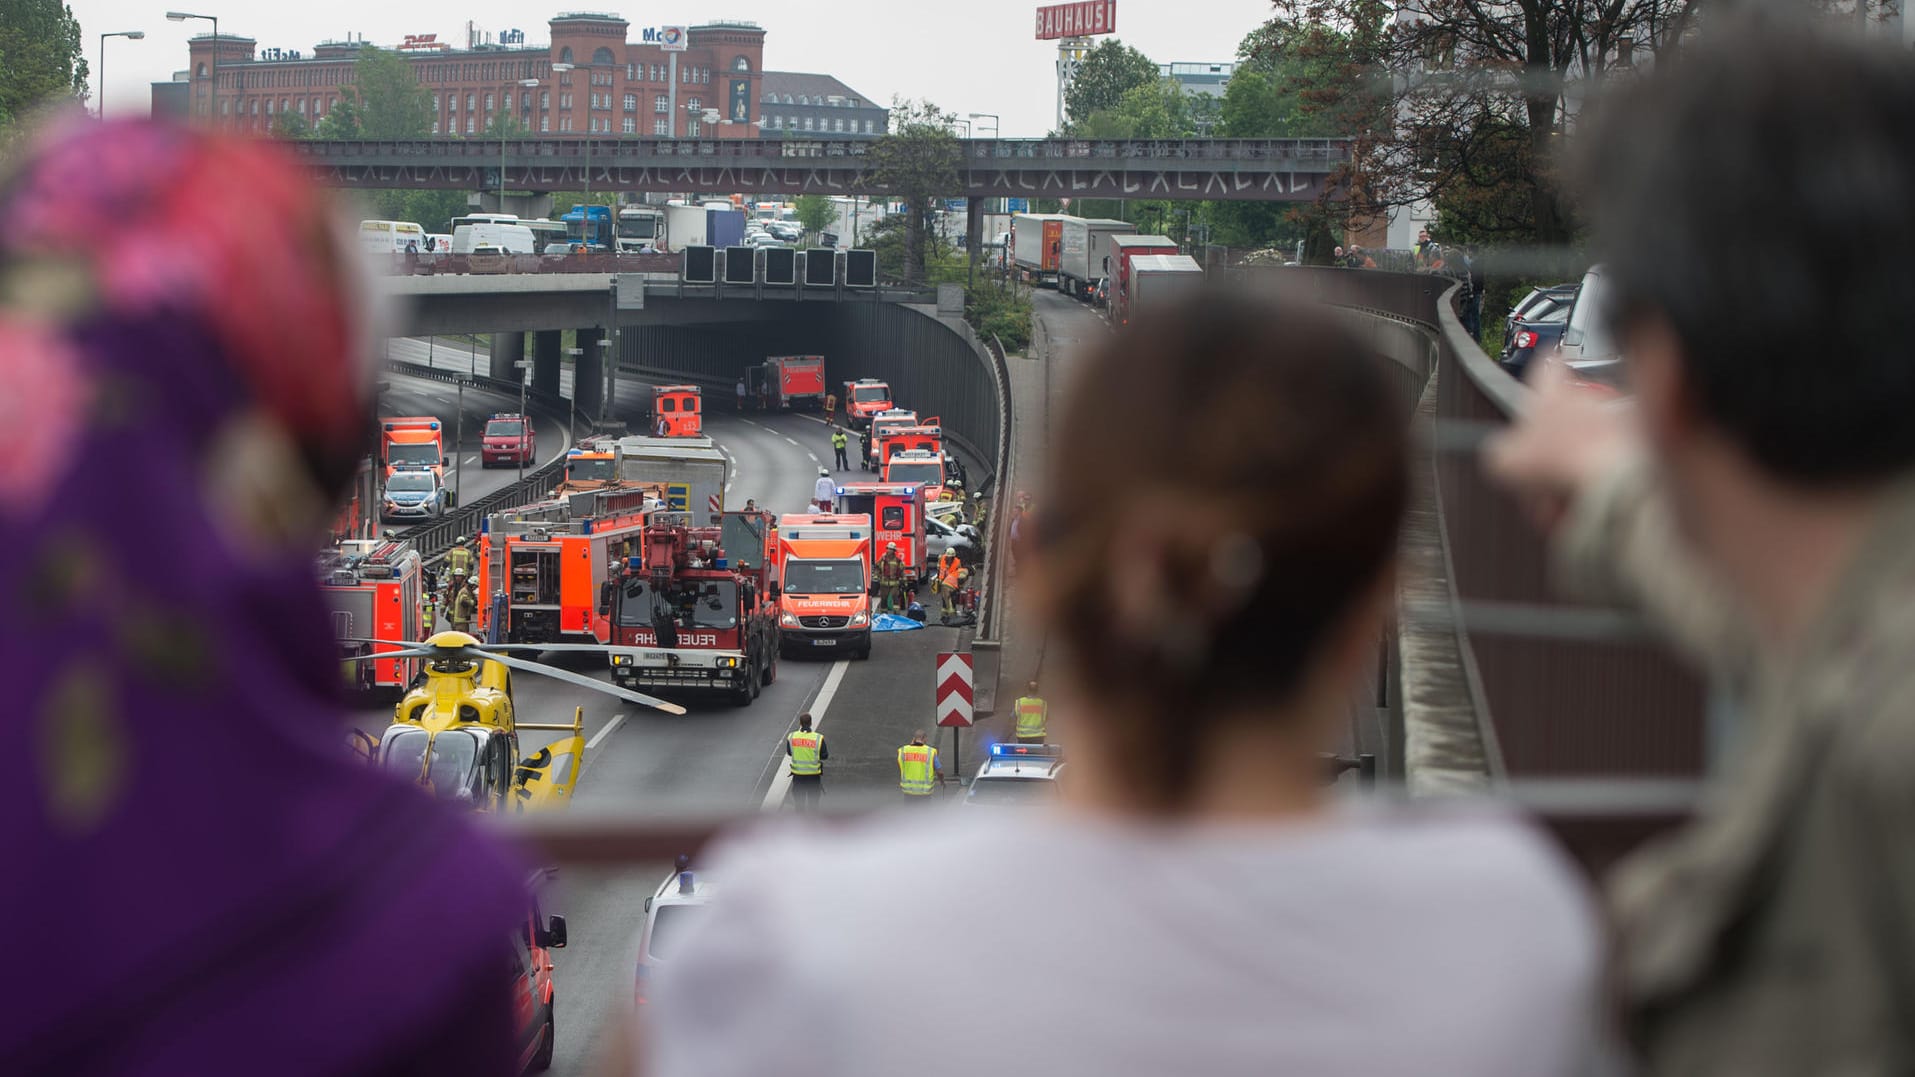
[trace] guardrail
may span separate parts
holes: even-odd
[[[1006,483],[994,480],[989,521],[993,531],[985,549],[984,576],[979,588],[980,603],[977,639],[997,640],[998,616],[997,585],[1003,570],[1003,551],[1007,538],[1002,527],[1009,498]],[[1001,341],[993,334],[983,339],[992,361],[992,370],[998,391],[1000,415],[996,473],[1005,474],[1013,450],[1015,415],[1006,355]]]
[[[563,255],[517,254],[456,254],[433,252],[419,252],[369,258],[369,265],[375,272],[390,276],[429,275],[581,274],[650,273],[680,275],[683,255],[675,252],[647,254],[573,253]]]

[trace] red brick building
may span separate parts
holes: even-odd
[[[745,138],[758,136],[764,31],[750,22],[716,22],[687,28],[642,28],[634,42],[628,20],[612,14],[568,13],[549,20],[551,44],[527,47],[516,43],[455,49],[415,36],[399,47],[430,93],[434,116],[432,134],[467,135],[483,133],[501,111],[516,117],[524,130],[564,135]],[[185,101],[198,123],[213,117],[220,126],[264,134],[278,115],[294,114],[316,125],[352,86],[362,41],[321,42],[309,56],[273,50],[256,57],[256,39],[230,34],[196,36],[191,42]],[[180,94],[176,83],[155,83],[155,112],[178,110]],[[685,49],[669,53],[662,44],[682,32]],[[554,72],[554,64],[574,69]]]

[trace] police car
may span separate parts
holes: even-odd
[[[666,878],[644,904],[645,918],[636,966],[635,998],[638,1005],[646,1004],[653,977],[658,969],[678,955],[687,932],[704,919],[705,907],[713,902],[713,886],[699,879],[688,867],[688,857],[679,856],[677,870]]]
[[[1061,749],[1055,745],[1038,744],[999,743],[991,746],[990,754],[974,777],[962,802],[963,807],[1020,807],[1048,802],[1057,796],[1057,785],[1066,767]]]
[[[423,465],[403,465],[388,477],[382,497],[380,512],[382,521],[406,520],[428,520],[440,518],[452,505],[452,495],[445,487],[436,469]]]

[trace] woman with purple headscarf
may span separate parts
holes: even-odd
[[[373,402],[365,310],[326,200],[275,147],[145,123],[82,124],[46,130],[0,171],[0,459],[0,731],[13,758],[0,790],[0,909],[31,960],[11,980],[7,1019],[0,1022],[0,1073],[506,1073],[516,1068],[507,967],[509,931],[524,918],[523,872],[458,814],[350,759],[332,698],[334,646],[309,562],[333,504],[365,450]]]

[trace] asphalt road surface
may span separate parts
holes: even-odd
[[[781,660],[776,679],[750,707],[688,700],[689,714],[674,717],[527,674],[513,678],[520,721],[567,724],[576,706],[584,706],[587,752],[574,800],[589,809],[640,814],[656,809],[779,807],[774,784],[783,756],[783,739],[803,709],[811,708],[828,743],[827,793],[850,790],[880,794],[896,789],[895,752],[916,728],[933,728],[933,668],[937,652],[966,649],[970,631],[932,626],[918,631],[877,634],[871,660]],[[583,1074],[609,1048],[633,1002],[633,974],[644,901],[671,867],[664,864],[611,872],[563,874],[544,908],[567,917],[571,945],[556,955],[558,1041],[553,1074]],[[725,503],[740,507],[748,497],[775,513],[803,511],[821,466],[832,461],[828,428],[812,415],[736,415],[720,412],[706,416],[706,430],[733,462],[733,482]],[[391,707],[379,704],[356,710],[353,725],[377,737],[391,718]],[[448,385],[394,376],[394,402],[414,403],[404,393],[452,390]],[[617,398],[632,421],[645,383],[622,376]],[[521,754],[530,755],[561,734],[531,731],[521,734]],[[567,667],[606,680],[602,661],[580,660]],[[476,405],[467,391],[467,421],[491,403]],[[935,412],[936,402],[903,401],[904,405]],[[498,470],[489,475],[509,481],[516,473]],[[828,686],[827,709],[818,707],[820,692]],[[451,415],[449,405],[422,413]],[[976,461],[967,461],[975,476],[984,474]],[[840,478],[863,478],[855,469]]]
[[[519,472],[515,467],[483,468],[479,448],[485,420],[494,413],[519,411],[519,400],[500,394],[468,388],[462,390],[453,384],[395,373],[383,375],[390,387],[381,395],[378,414],[382,416],[436,416],[443,422],[448,457],[455,462],[448,466],[446,480],[464,505],[518,482]],[[562,454],[569,446],[564,423],[535,412],[533,416],[537,458],[540,463]],[[394,522],[392,529],[403,535],[410,525]],[[456,440],[462,433],[463,444]]]

